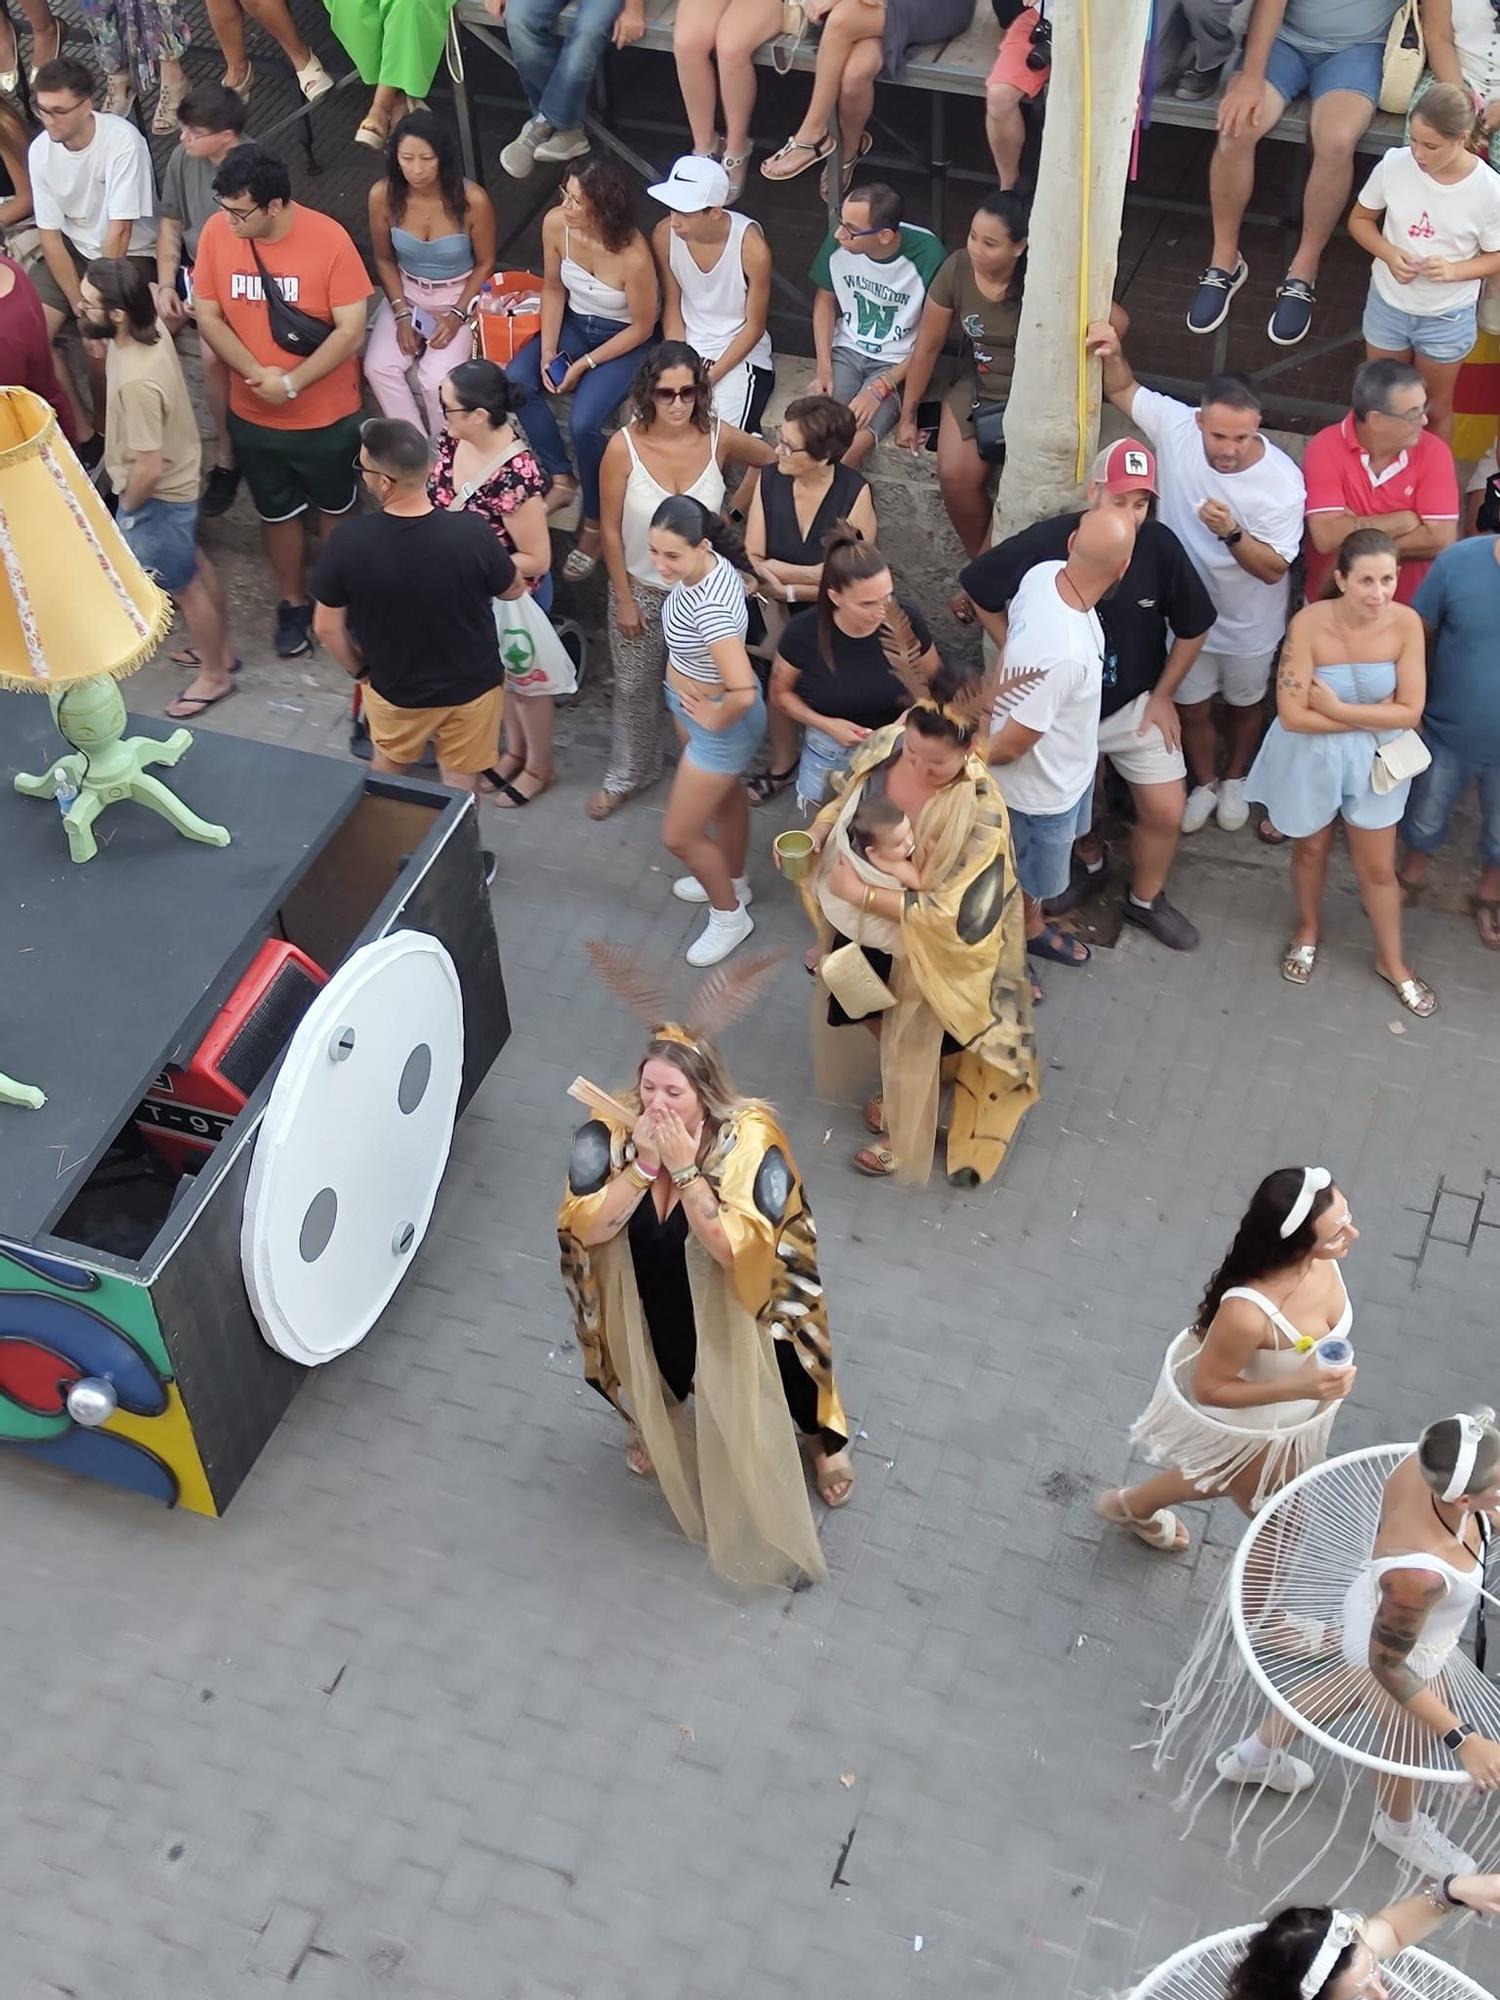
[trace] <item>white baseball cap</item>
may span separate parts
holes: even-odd
[[[719,161],[700,155],[680,157],[674,164],[666,180],[647,189],[649,196],[677,213],[690,214],[726,205],[731,190],[728,172]]]

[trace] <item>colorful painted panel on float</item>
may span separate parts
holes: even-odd
[[[0,1245],[0,1445],[59,1467],[207,1515],[217,1513],[147,1289],[34,1249]],[[119,1407],[102,1428],[88,1429],[74,1423],[65,1401],[72,1384],[87,1377],[105,1377],[114,1385]]]

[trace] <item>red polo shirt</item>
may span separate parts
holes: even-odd
[[[1401,453],[1378,475],[1372,472],[1368,456],[1357,439],[1353,413],[1314,435],[1307,445],[1303,463],[1307,514],[1344,511],[1363,518],[1411,510],[1425,522],[1457,521],[1461,513],[1456,473],[1450,447],[1424,429],[1412,448]],[[1309,534],[1305,542],[1306,596],[1310,602],[1320,598],[1337,553],[1319,554]],[[1401,563],[1396,598],[1408,605],[1431,567],[1430,561]]]

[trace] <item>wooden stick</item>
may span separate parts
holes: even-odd
[[[624,1127],[627,1132],[633,1130],[638,1115],[582,1076],[577,1076],[568,1088],[567,1094],[593,1112]]]

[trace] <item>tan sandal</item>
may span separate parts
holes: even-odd
[[[815,1450],[815,1480],[820,1497],[831,1510],[847,1505],[854,1489],[855,1477],[849,1452],[846,1447],[836,1454],[828,1454]]]
[[[894,1154],[886,1147],[865,1147],[856,1151],[852,1157],[852,1163],[856,1170],[869,1177],[878,1178],[892,1177],[896,1171],[896,1160]]]
[[[1160,1509],[1144,1520],[1136,1519],[1124,1505],[1123,1489],[1114,1489],[1100,1496],[1093,1509],[1097,1516],[1108,1523],[1125,1528],[1148,1546],[1160,1552],[1181,1553],[1191,1546],[1191,1537],[1186,1527],[1170,1509]],[[1115,1502],[1113,1511],[1107,1503]]]
[[[774,182],[790,181],[828,159],[836,147],[832,134],[825,134],[818,142],[804,142],[792,135],[761,164],[762,177]],[[792,165],[800,157],[800,162]]]
[[[654,1465],[646,1449],[638,1431],[632,1430],[631,1439],[627,1447],[626,1459],[628,1468],[634,1475],[644,1478],[654,1476]]]
[[[370,113],[361,120],[354,135],[354,143],[378,151],[385,150],[389,134],[390,122]]]
[[[596,822],[606,820],[619,810],[635,795],[634,791],[617,792],[602,788],[591,794],[586,803],[585,810],[588,817]]]
[[[882,1095],[876,1094],[867,1101],[864,1107],[863,1116],[867,1129],[876,1136],[885,1136],[886,1128]]]

